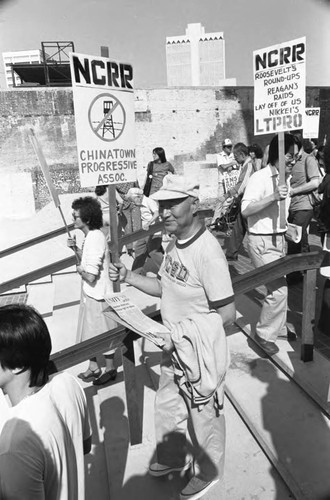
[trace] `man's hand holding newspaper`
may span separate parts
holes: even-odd
[[[160,348],[170,352],[173,350],[173,346],[171,338],[171,332],[163,325],[153,320],[142,312],[124,293],[113,293],[105,297],[105,299],[110,308],[104,311],[105,316],[106,315],[140,335],[148,339]]]

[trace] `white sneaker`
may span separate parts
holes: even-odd
[[[186,464],[180,467],[173,467],[165,465],[160,464],[156,462],[150,465],[149,468],[149,474],[155,477],[158,477],[166,475],[172,472],[179,472],[188,470],[191,466],[192,464],[192,460],[189,460]]]

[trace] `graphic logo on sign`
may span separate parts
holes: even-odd
[[[124,130],[126,121],[126,115],[125,110],[118,98],[108,93],[103,93],[94,98],[89,107],[88,115],[89,123],[93,132],[103,141],[110,142],[118,139]]]

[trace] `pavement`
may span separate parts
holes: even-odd
[[[303,281],[288,286],[288,326],[292,326],[292,329],[296,331],[297,335],[300,336],[301,331],[302,311]],[[326,279],[319,274],[317,280],[316,312],[314,334],[315,348],[326,357],[330,360],[330,324],[329,327],[329,334],[326,335],[317,329],[318,318],[320,314],[320,308],[322,300],[323,287]],[[233,277],[239,274],[243,274],[253,269],[250,259],[248,255],[245,240],[237,261],[229,261],[231,276]],[[321,250],[321,245],[320,238],[317,232],[316,223],[312,221],[309,237],[310,249],[313,251]],[[229,236],[222,232],[213,231],[213,234],[219,241],[224,250],[226,250],[226,246]],[[265,292],[265,287],[258,287],[255,291],[250,294],[256,301],[260,302]]]
[[[153,346],[147,345],[136,355],[137,363],[137,378],[144,388],[143,409],[144,434],[142,445],[128,446],[127,439],[127,423],[125,403],[125,390],[122,375],[116,383],[105,388],[99,393],[101,416],[106,410],[110,420],[103,418],[105,452],[110,451],[109,471],[111,500],[141,499],[150,500],[155,498],[162,500],[179,498],[177,493],[184,484],[185,478],[173,475],[167,479],[156,480],[148,477],[147,470],[154,451],[153,414],[154,392],[159,378],[159,353],[154,353]],[[233,500],[258,498],[258,500],[287,500],[291,497],[283,482],[256,443],[228,400],[226,402],[228,431],[225,484],[218,484],[205,496],[205,500]],[[7,234],[0,243],[2,249],[56,228],[63,225],[55,206],[49,205],[33,218],[21,221],[6,219],[0,220]],[[55,258],[59,255],[70,253],[62,240],[43,249],[24,253],[24,258],[14,258],[10,266],[0,262],[0,272],[2,277],[13,273],[13,268],[16,273],[40,263],[40,259],[50,255]],[[296,328],[298,335],[302,316],[302,284],[289,285],[289,318]],[[230,263],[230,271],[232,276],[245,273],[253,268],[244,246],[237,261]],[[72,317],[65,305],[72,296],[69,287],[64,281],[65,276],[58,276],[58,280],[63,280],[66,292],[70,296],[67,300],[62,292],[58,299],[56,315],[61,311],[66,328],[75,332],[75,328],[68,328],[68,314]],[[330,360],[330,336],[323,335],[315,329],[315,348]],[[66,219],[71,223],[71,202],[76,195],[61,200]],[[249,294],[249,298],[258,304],[265,291],[265,287],[260,287]],[[311,250],[320,249],[320,240],[313,227],[310,236]],[[91,478],[87,499],[95,498],[95,478]],[[224,233],[213,232],[225,250],[227,237]],[[117,400],[122,415],[121,419],[114,419],[115,404]],[[318,294],[321,294],[322,278],[318,278]],[[246,377],[238,379],[240,390]],[[73,283],[78,303],[78,287]],[[309,368],[317,368],[315,363],[309,363]],[[148,377],[155,378],[155,383],[148,382]],[[64,347],[59,342],[56,351]],[[103,464],[105,458],[101,459],[98,468]],[[81,366],[72,368],[80,371]],[[236,338],[232,335],[231,342]],[[319,307],[320,300],[316,300]],[[146,369],[149,362],[152,364]]]

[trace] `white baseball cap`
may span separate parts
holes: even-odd
[[[149,197],[155,200],[166,200],[180,198],[185,198],[189,196],[193,197],[198,198],[199,194],[199,185],[197,181],[193,179],[189,179],[184,176],[172,174],[169,174],[164,177],[162,187],[156,192]]]

